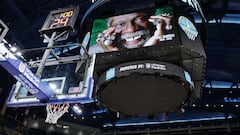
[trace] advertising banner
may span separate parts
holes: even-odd
[[[25,87],[26,87],[29,92],[43,102],[47,102],[49,98],[52,94],[52,91],[46,83],[41,81],[40,79],[35,76],[25,63],[24,63],[19,59],[12,54],[4,45],[5,44],[1,44],[0,47],[0,65],[3,67],[16,79]]]

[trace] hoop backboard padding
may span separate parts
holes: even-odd
[[[0,18],[0,41],[1,43],[7,33],[9,29],[5,23],[4,25],[4,23]]]
[[[9,51],[4,45],[0,45],[0,62],[1,66],[5,68],[7,71],[25,87],[26,87],[28,91],[42,102],[47,102],[52,94],[51,90],[52,91],[46,83],[42,81],[34,75],[27,65]]]
[[[47,104],[46,108],[47,114],[47,116],[45,122],[51,124],[57,124],[58,119],[65,113],[69,111],[68,110],[70,106],[70,104],[69,103],[65,103],[63,104]]]
[[[59,83],[57,84],[59,85],[55,86],[55,90],[58,88],[60,89],[58,91],[52,91],[52,95],[49,99],[47,103],[44,103],[41,102],[30,93],[26,93],[26,92],[22,86],[22,88],[18,88],[18,84],[14,85],[12,89],[8,99],[7,102],[8,107],[15,107],[36,106],[40,106],[45,105],[48,103],[55,104],[60,104],[64,102],[73,103],[77,103],[81,102],[82,103],[91,102],[93,101],[92,97],[93,85],[94,81],[92,76],[94,64],[90,64],[87,71],[86,75],[83,82],[80,78],[77,78],[78,75],[75,74],[76,60],[75,63],[59,64],[45,67],[43,71],[42,77],[45,78],[41,81],[46,81],[46,83],[55,82]],[[21,90],[23,91],[19,91],[19,89]]]
[[[126,114],[152,114],[161,113],[166,111],[173,110],[182,106],[188,99],[191,92],[194,87],[190,76],[185,73],[188,73],[180,67],[169,63],[156,61],[136,61],[134,62],[130,62],[118,65],[108,70],[101,75],[99,81],[99,88],[97,92],[98,98],[100,102],[104,104],[108,108]]]
[[[78,15],[79,9],[79,7],[77,6],[75,7],[66,8],[62,9],[52,10],[49,14],[42,27],[39,31],[42,34],[47,34],[55,32],[60,32],[67,31],[72,32],[74,30],[74,26]]]

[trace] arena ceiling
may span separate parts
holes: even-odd
[[[219,81],[231,83],[232,86],[237,86],[238,89],[240,85],[240,1],[236,0],[221,0],[212,2],[211,5],[206,5],[206,7],[210,8],[208,12],[208,23],[204,26],[198,26],[202,29],[206,29],[204,35],[206,36],[205,43],[205,49],[207,58],[205,78],[206,82]],[[20,0],[0,0],[0,19],[8,25],[9,29],[6,39],[10,44],[15,44],[24,50],[46,46],[39,32],[47,16],[51,10],[61,8],[67,7],[71,5],[79,5],[80,9],[80,14],[77,23],[80,25],[81,19],[92,4],[90,0]],[[5,97],[8,95],[11,86],[15,81],[5,70],[1,68],[0,86],[3,88],[1,97]],[[214,97],[209,96],[209,93],[214,93],[213,89],[206,89],[203,93],[204,100],[200,101],[199,104],[215,103],[219,105],[222,103],[218,102],[220,97],[225,97],[227,93],[228,95],[230,90],[228,89],[218,96]],[[102,117],[105,118],[98,121],[98,123],[94,123],[94,121],[83,122],[83,124],[90,125],[103,124],[107,122],[113,123],[117,119],[114,112],[105,113]],[[69,42],[77,42],[82,41],[83,37],[82,32],[86,32],[87,28],[83,30],[72,33],[71,38]],[[35,60],[42,55],[43,51],[36,52],[25,52],[24,56],[29,60],[31,59]],[[97,109],[97,105],[84,105],[89,111]],[[215,112],[215,109],[203,108],[199,107],[198,111],[207,110],[210,112]],[[90,15],[84,25],[92,25],[89,23],[92,19]],[[232,113],[230,107],[229,107],[220,112],[224,112]],[[234,114],[239,115],[240,110],[234,110]],[[237,88],[235,97],[240,96]],[[119,8],[124,8],[126,5],[119,5]],[[106,9],[107,13],[112,11]],[[112,8],[108,4],[107,8]],[[65,42],[58,44],[67,44]],[[193,114],[192,116],[198,115],[200,114]],[[125,4],[125,0],[121,3]],[[157,2],[161,2],[161,0],[157,0]],[[114,0],[115,3],[118,0]],[[80,26],[82,27],[88,27],[84,26]],[[207,1],[211,0],[204,0]]]

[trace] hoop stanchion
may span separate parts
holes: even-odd
[[[47,117],[45,121],[46,123],[53,124],[57,124],[57,120],[65,113],[69,111],[68,110],[70,106],[70,104],[68,103],[64,103],[66,104],[47,104],[46,109],[47,113]]]

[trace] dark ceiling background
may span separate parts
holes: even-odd
[[[236,86],[235,89],[227,88],[223,89],[215,88],[208,88],[204,87],[203,92],[203,98],[199,101],[197,101],[194,107],[186,107],[187,114],[169,114],[169,119],[180,118],[186,117],[186,115],[194,117],[207,116],[209,112],[219,112],[223,114],[232,114],[238,118],[240,115],[238,107],[240,96],[239,88],[240,84],[240,0],[202,0],[206,5],[206,9],[208,22],[204,28],[199,22],[199,29],[206,29],[205,33],[203,33],[206,37],[205,49],[207,56],[207,63],[205,81],[210,84],[214,81],[230,82],[232,86]],[[6,36],[6,40],[11,44],[15,44],[22,49],[27,49],[40,47],[44,47],[47,45],[41,41],[44,41],[38,30],[41,28],[47,16],[51,10],[67,7],[71,5],[79,5],[80,9],[79,19],[81,19],[92,4],[90,0],[0,0],[0,19],[7,24],[10,29]],[[88,113],[84,114],[88,119],[75,121],[75,119],[69,120],[70,116],[66,116],[67,121],[71,121],[73,123],[87,125],[95,127],[102,127],[103,124],[107,123],[113,123],[121,119],[117,117],[115,112],[105,112],[100,114],[97,121],[92,118],[93,114],[92,111],[99,109],[94,102],[89,104],[83,105],[81,106],[86,109]],[[4,69],[0,67],[0,94],[1,106],[2,106],[11,88],[11,86],[15,81]],[[66,42],[60,42],[57,44],[65,44],[68,42],[77,42],[82,41],[82,37],[81,32],[84,33],[88,31],[88,29],[82,29],[84,30],[72,33],[70,40]],[[27,60],[34,59],[37,57],[41,57],[42,51],[35,52],[26,52],[24,55]],[[128,123],[134,121],[142,122],[149,118],[136,119],[136,117],[124,117],[125,123]],[[224,103],[222,99],[227,98],[233,98],[238,99],[233,103]],[[17,110],[20,112],[24,112],[27,108],[19,109],[20,108],[11,110],[12,115],[17,115]],[[87,18],[85,25],[91,25],[91,16]],[[119,8],[125,8],[125,6],[118,1]],[[78,20],[76,27],[80,25],[80,20]],[[40,111],[44,111],[43,107],[38,110]],[[204,111],[206,113],[195,113]],[[106,7],[111,8],[111,4]],[[127,3],[125,0],[121,3]],[[35,107],[31,110],[37,110]],[[161,3],[161,0],[156,1]],[[106,12],[111,10],[106,9]]]

